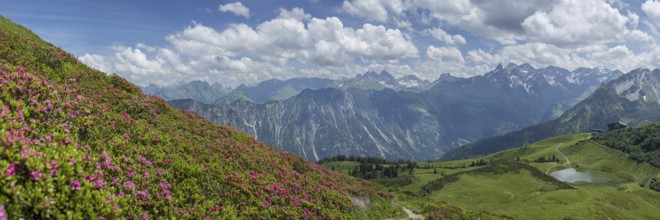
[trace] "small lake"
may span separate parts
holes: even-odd
[[[578,170],[574,168],[569,168],[565,169],[552,172],[550,175],[563,182],[576,184],[585,183],[609,183],[620,182],[624,180],[620,177],[616,176],[613,174],[601,171],[589,170]]]

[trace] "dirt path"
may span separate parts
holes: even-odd
[[[407,218],[404,219],[418,219],[423,220],[424,218],[425,217],[421,215],[414,212],[408,208],[404,206],[399,204],[400,203],[393,203],[396,205],[400,206],[404,211],[407,215]],[[386,220],[396,220],[393,218],[389,218]]]
[[[403,209],[407,214],[409,219],[424,219],[424,216],[421,215],[416,213],[404,206],[401,206]]]
[[[550,170],[556,166],[558,165],[555,163],[556,164],[550,167],[546,170],[545,174],[548,174]]]
[[[558,144],[555,148],[555,150],[561,154],[565,159],[566,160],[566,164],[570,164],[570,161],[566,155],[561,152],[558,148],[561,144]]]
[[[508,199],[513,199],[515,195],[516,194],[510,193],[512,192],[505,191],[506,194],[510,195],[510,198]]]
[[[558,152],[565,158],[566,162],[565,164],[570,164],[570,161],[566,155],[561,152],[558,148],[561,144],[562,143],[558,144],[555,148],[556,151]],[[552,166],[547,169],[545,173],[548,174],[550,170],[556,166],[558,165],[556,164]]]

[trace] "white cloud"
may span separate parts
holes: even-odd
[[[523,20],[537,11],[550,6],[552,2],[543,0],[523,1],[516,1],[512,0],[502,1],[475,1],[465,0],[445,1],[423,0],[390,0],[386,1],[368,0],[345,0],[342,9],[350,14],[363,17],[369,20],[375,21],[386,22],[390,20],[395,21],[402,19],[407,14],[411,14],[415,17],[421,18],[422,22],[426,23],[430,22],[429,18],[460,28],[478,36],[482,36],[507,44],[514,44],[519,40],[523,40],[521,23]]]
[[[359,56],[370,56],[379,57],[383,59],[396,59],[417,56],[417,50],[413,43],[405,39],[400,31],[396,29],[387,29],[383,26],[376,26],[367,23],[360,29],[354,30],[350,28],[344,28],[343,36],[340,36],[339,41],[346,49],[349,54],[353,54]]]
[[[221,12],[230,12],[238,16],[241,16],[249,19],[250,17],[250,12],[249,8],[245,7],[241,2],[235,2],[226,4],[218,6],[218,10]]]
[[[236,51],[240,51],[248,49],[251,45],[246,43],[239,43],[242,42],[249,42],[257,38],[258,38],[257,33],[250,27],[243,24],[231,25],[229,28],[222,32],[218,32],[212,28],[204,26],[200,24],[194,24],[193,26],[189,26],[183,31],[166,37],[169,43],[173,45],[176,50],[186,55],[193,56],[206,54],[235,55]]]
[[[561,0],[549,11],[538,11],[534,14],[523,21],[522,25],[530,39],[540,42],[550,43],[557,45],[578,45],[603,43],[623,40],[628,29],[626,25],[630,22],[629,18],[619,13],[618,9],[612,8],[608,3],[597,1],[567,0]]]
[[[429,0],[390,0],[386,1],[366,0],[345,0],[342,9],[350,14],[381,22],[395,22],[409,18],[419,18],[421,22],[429,22],[433,20],[445,24],[464,30],[478,37],[484,37],[505,45],[512,45],[522,42],[540,42],[563,46],[617,42],[622,42],[631,38],[637,41],[650,41],[648,34],[636,29],[640,17],[633,12],[621,13],[618,8],[630,7],[628,5],[616,0],[557,0],[553,1],[539,0],[522,1],[512,0],[494,1],[472,0],[439,1]],[[438,33],[438,38],[448,43],[446,34]],[[645,3],[650,10],[652,4],[660,4],[650,0]],[[660,18],[660,10],[656,9],[657,14]]]
[[[289,18],[303,21],[307,21],[313,17],[309,14],[305,13],[303,9],[298,7],[296,7],[290,10],[289,10],[281,8],[277,10],[279,10],[279,18]]]
[[[653,23],[659,27],[660,27],[660,1],[654,0],[647,0],[646,2],[642,4],[641,8],[647,16]]]
[[[388,60],[405,58],[417,56],[417,50],[413,43],[405,38],[398,29],[388,29],[380,25],[364,24],[362,28],[356,29],[345,27],[339,18],[331,17],[325,19],[313,18],[308,23],[292,18],[279,17],[263,23],[254,28],[244,24],[232,25],[225,30],[219,31],[200,24],[195,24],[178,33],[168,36],[167,39],[176,49],[184,54],[193,56],[207,54],[216,54],[226,56],[248,55],[258,57],[262,59],[293,58],[306,59],[315,54],[324,56],[334,54],[340,57],[328,57],[332,59],[342,59],[346,55],[353,57],[365,56]],[[329,54],[324,53],[330,43],[339,51]]]
[[[639,23],[639,19],[640,17],[636,13],[629,11],[627,13],[628,20],[629,18],[629,23],[632,28],[637,28],[637,27]]]
[[[654,38],[647,33],[639,30],[626,30],[624,33],[625,39],[629,41],[648,42],[654,42],[655,40]]]
[[[621,0],[606,0],[607,3],[619,9],[622,9],[629,6],[629,4],[625,3]]]
[[[89,54],[87,53],[80,57],[79,58],[82,62],[100,71],[107,73],[113,73],[113,72],[112,68],[108,65],[109,63],[110,62],[106,61],[105,57],[97,54]]]
[[[444,42],[451,45],[460,44],[466,44],[466,40],[463,36],[459,35],[451,35],[447,33],[443,30],[439,28],[434,28],[430,29],[425,29],[422,33],[422,34],[427,35],[429,35],[442,42]]]
[[[85,54],[79,58],[82,62],[106,72],[115,72],[139,84],[151,83],[170,84],[185,80],[205,80],[231,86],[274,78],[351,76],[369,70],[387,70],[395,75],[414,74],[432,80],[446,72],[461,76],[470,76],[485,73],[500,63],[529,63],[538,67],[553,65],[566,68],[605,66],[626,71],[640,67],[655,68],[660,61],[655,21],[660,17],[657,0],[650,0],[642,5],[643,14],[616,0],[542,0],[518,1],[510,0],[496,1],[474,0],[441,1],[425,0],[345,0],[342,5],[341,11],[376,23],[343,22],[339,17],[317,18],[305,12],[302,8],[278,9],[276,17],[253,24],[230,24],[221,29],[194,23],[166,37],[168,44],[158,46],[139,44],[132,47],[114,47],[112,56]],[[414,39],[420,35],[434,37],[436,44]],[[434,28],[419,30],[419,22],[427,22],[421,26]],[[449,30],[461,29],[461,35]],[[421,54],[416,45],[423,45]],[[244,14],[249,15],[249,9]]]
[[[460,50],[454,47],[441,47],[429,46],[426,50],[426,59],[419,61],[415,66],[415,72],[418,72],[421,77],[431,80],[435,80],[442,73],[450,73],[455,76],[465,77],[475,75],[474,69],[467,66]]]
[[[428,58],[435,60],[463,63],[465,62],[462,53],[457,48],[453,47],[439,47],[429,46],[426,51],[426,54]]]
[[[403,14],[405,9],[403,0],[357,0],[355,1],[344,1],[342,5],[342,9],[352,15],[355,15],[367,18],[369,20],[374,21],[385,22],[389,19],[391,15],[397,16]]]
[[[103,68],[107,71],[120,73],[138,83],[155,82],[166,84],[186,80],[207,78],[230,86],[254,80],[265,80],[273,77],[282,78],[290,78],[302,73],[301,69],[315,67],[320,73],[328,70],[347,67],[355,68],[360,62],[374,62],[396,63],[402,59],[418,57],[418,51],[414,44],[402,34],[400,30],[367,23],[358,28],[346,27],[338,17],[329,17],[324,19],[314,18],[299,8],[289,10],[281,9],[278,17],[269,20],[255,26],[244,24],[233,24],[222,30],[217,30],[199,23],[194,23],[183,30],[166,37],[171,47],[153,47],[139,43],[135,48],[127,47],[116,47],[114,57],[105,57],[87,54],[79,59],[94,67]],[[343,74],[355,74],[351,70]]]
[[[610,47],[605,44],[592,45],[583,47],[559,47],[551,44],[541,43],[530,43],[506,46],[499,50],[492,52],[487,52],[481,49],[472,50],[467,53],[466,62],[467,69],[482,73],[500,63],[506,63],[511,62],[520,64],[527,63],[540,67],[551,65],[569,69],[574,69],[580,67],[593,67],[604,66],[609,68],[616,69],[626,72],[636,68],[657,68],[657,65],[660,61],[660,50],[655,44],[651,45],[650,50],[636,53],[624,45],[617,45]]]

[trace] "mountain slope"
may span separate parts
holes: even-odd
[[[660,85],[660,70],[637,69],[609,82],[598,89],[590,96],[573,107],[557,119],[529,127],[522,130],[503,135],[482,140],[455,149],[443,156],[443,160],[457,159],[487,154],[528,144],[541,139],[559,135],[589,131],[593,129],[605,129],[607,124],[618,121],[622,121],[632,126],[640,125],[652,122],[660,121],[660,99],[657,92]]]
[[[379,74],[373,71],[369,71],[363,74],[357,74],[354,78],[348,79],[340,79],[335,82],[336,88],[347,89],[351,88],[362,89],[370,89],[379,90],[384,88],[388,88],[398,90],[420,91],[426,89],[430,84],[430,82],[426,80],[422,80],[413,75],[406,75],[400,78],[396,78],[386,71],[381,71]]]
[[[144,95],[138,87],[115,75],[109,76],[83,65],[73,56],[39,39],[28,30],[0,17],[0,169],[0,214],[11,218],[44,219],[149,218],[153,216],[190,219],[217,218],[354,218],[371,214],[379,218],[390,215],[394,210],[390,207],[388,194],[375,184],[336,173],[307,162],[292,154],[275,150],[252,138],[229,127],[215,125],[198,115],[173,109],[160,98]],[[354,199],[371,202],[360,208],[352,203]]]
[[[505,68],[500,66],[486,75],[465,79],[443,75],[431,89],[421,92],[396,91],[391,89],[374,90],[354,89],[336,89],[304,90],[299,94],[286,100],[259,104],[244,101],[214,105],[206,105],[190,100],[169,101],[174,107],[197,112],[217,123],[230,125],[250,134],[270,145],[297,154],[314,161],[339,154],[373,156],[391,159],[435,160],[452,148],[481,138],[505,133],[536,123],[550,119],[553,106],[576,97],[590,88],[596,82],[575,84],[559,79],[569,77],[570,71],[552,67],[537,70],[528,65],[517,66],[512,63]],[[356,78],[395,83],[395,79],[386,72],[379,73],[369,72]],[[548,75],[557,78],[552,86],[547,79]]]
[[[597,142],[601,144],[628,154],[630,159],[642,163],[646,162],[660,169],[660,122],[636,128],[630,128],[618,130],[600,136],[594,139]],[[660,179],[658,179],[658,183],[656,190],[660,191]]]
[[[318,89],[330,87],[334,82],[334,80],[318,78],[293,78],[285,81],[274,79],[268,80],[261,82],[255,86],[244,86],[242,85],[235,89],[230,96],[223,98],[222,102],[230,103],[236,100],[247,100],[259,103],[263,103],[275,100],[285,100],[300,93],[303,89]],[[241,96],[236,96],[237,93],[242,94]]]
[[[146,94],[158,96],[166,100],[187,99],[192,99],[207,103],[215,103],[229,93],[229,88],[225,88],[219,84],[210,84],[204,81],[192,81],[185,83],[161,87],[153,84],[147,86],[142,88],[143,92]]]
[[[555,111],[563,112],[568,108],[572,107],[571,103],[585,93],[589,94],[594,91],[597,86],[623,74],[619,71],[612,71],[602,68],[596,68],[592,69],[582,68],[572,71],[552,66],[539,69],[535,69],[528,64],[517,65],[509,64],[505,67],[499,65],[493,70],[483,75],[465,79],[452,77],[448,75],[441,76],[434,87],[424,92],[439,99],[451,99],[455,102],[472,102],[476,103],[495,102],[500,102],[508,107],[507,114],[524,115],[533,124],[552,119]]]
[[[259,104],[241,101],[225,105],[207,105],[190,100],[170,101],[174,107],[195,111],[220,124],[231,124],[249,133],[268,144],[302,156],[311,160],[317,160],[337,154],[366,155],[376,154],[380,157],[398,159],[397,155],[422,159],[429,159],[420,155],[436,155],[442,152],[443,148],[419,148],[415,146],[433,146],[445,137],[440,138],[438,120],[422,107],[415,106],[419,101],[417,96],[411,93],[401,93],[388,89],[379,91],[350,89],[342,90],[329,88],[318,90],[306,90],[288,100]],[[404,107],[398,108],[390,108],[394,102]]]
[[[380,90],[387,88],[398,90],[407,90],[418,91],[427,88],[430,84],[428,81],[420,79],[412,75],[407,75],[397,79],[384,70],[380,74],[370,71],[361,75],[357,74],[354,78],[343,78],[336,80],[321,78],[293,78],[286,80],[270,79],[253,86],[248,86],[242,85],[235,89],[224,97],[221,96],[215,97],[223,103],[231,103],[238,100],[249,101],[261,104],[271,101],[278,101],[285,100],[294,96],[306,89],[310,89],[315,90],[327,88],[334,88],[346,90],[350,89],[373,90]],[[194,97],[178,98],[181,99],[192,99],[198,101],[202,101]],[[212,104],[216,102],[204,102],[210,104]],[[175,100],[166,98],[166,100]]]

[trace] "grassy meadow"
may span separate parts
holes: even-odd
[[[498,219],[660,219],[660,193],[647,188],[649,180],[660,175],[660,170],[647,163],[639,163],[629,159],[626,154],[600,145],[590,139],[590,134],[576,134],[551,138],[526,146],[470,159],[440,162],[418,162],[412,173],[405,167],[396,178],[377,178],[372,180],[386,187],[395,194],[396,202],[417,213],[432,217],[440,213],[455,213],[444,218]],[[566,184],[550,176],[552,172],[566,168],[595,171],[608,174],[612,181],[605,183],[592,183]],[[347,174],[360,163],[349,161],[336,161],[321,164],[326,167]],[[470,166],[480,161],[486,165]],[[550,161],[554,154],[555,161]],[[551,162],[539,162],[545,160]]]

